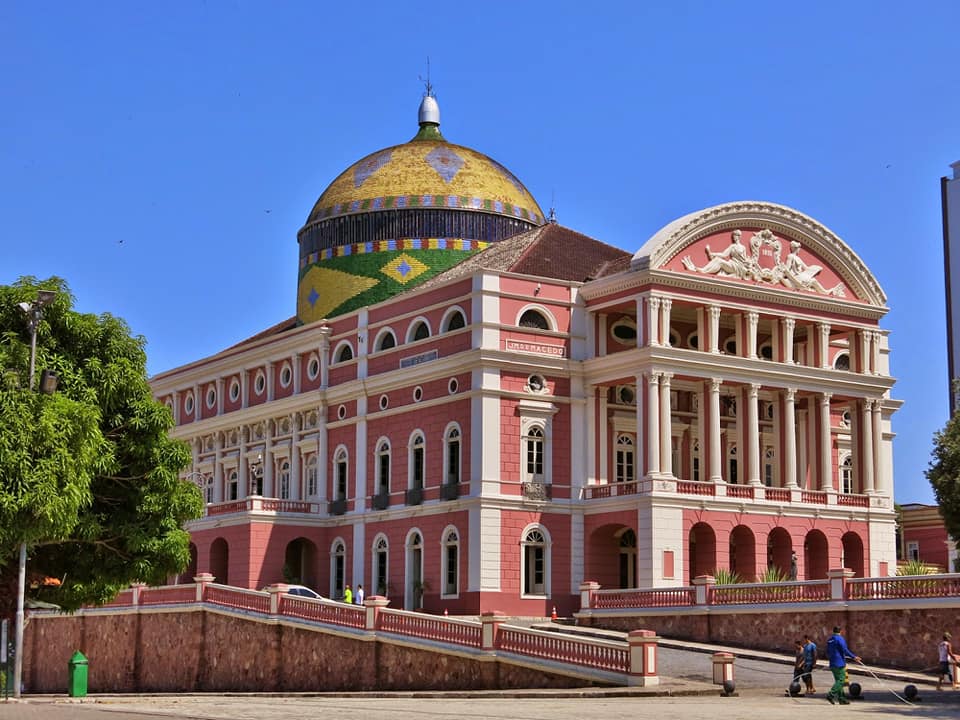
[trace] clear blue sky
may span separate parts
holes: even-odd
[[[149,370],[153,374],[218,351],[295,313],[297,233],[318,195],[345,167],[367,153],[412,138],[428,54],[446,138],[492,156],[516,173],[545,208],[555,205],[560,223],[632,252],[665,223],[690,211],[732,200],[766,200],[789,205],[820,220],[848,243],[875,273],[888,298],[895,395],[906,403],[894,417],[896,498],[901,502],[933,502],[924,474],[934,432],[948,417],[939,179],[960,156],[960,2],[848,2],[476,3],[34,2],[7,0],[0,9],[0,284],[25,275],[66,277],[82,311],[118,314],[148,340]]]

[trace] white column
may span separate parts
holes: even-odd
[[[659,339],[660,335],[659,328],[659,316],[660,298],[652,296],[648,298],[648,333],[649,331],[648,343],[651,347],[660,345]]]
[[[266,383],[267,401],[269,402],[275,400],[275,380],[274,363],[271,361],[266,363]]]
[[[747,457],[749,461],[748,480],[750,485],[761,485],[760,468],[760,442],[758,408],[758,393],[760,386],[756,384],[750,384],[747,390],[748,397],[747,410],[748,437],[747,441],[748,447]]]
[[[859,355],[860,365],[859,369],[862,374],[871,374],[871,353],[870,349],[872,334],[870,331],[861,329],[856,333],[859,341]]]
[[[673,476],[672,457],[672,434],[671,411],[671,380],[673,373],[661,373],[660,392],[660,468],[663,475]]]
[[[792,364],[795,362],[794,357],[794,339],[795,319],[789,317],[781,320],[783,335],[784,362],[787,364]]]
[[[639,297],[635,299],[636,329],[636,347],[644,347],[645,330],[648,335],[649,333],[649,328],[643,328],[644,310],[644,297]],[[639,388],[643,385],[637,385],[638,391],[639,393]]]
[[[263,464],[263,497],[275,498],[279,496],[274,485],[275,469],[275,462],[273,450],[273,421],[266,421],[266,435],[264,443]]]
[[[301,450],[299,446],[301,418],[300,412],[292,414],[292,430],[290,452],[290,498],[293,500],[301,500],[304,496],[303,487],[303,480],[301,468]]]
[[[240,427],[240,443],[238,451],[238,499],[244,499],[249,493],[249,488],[248,477],[249,475],[248,462],[246,455],[249,436],[247,426]]]
[[[873,375],[877,375],[881,374],[880,365],[880,350],[881,334],[878,330],[872,333],[871,354],[871,370]]]
[[[605,431],[606,422],[601,430],[601,440],[597,442],[598,429],[597,424],[597,402],[599,401],[603,410],[601,417],[606,417],[605,403],[606,391],[603,398],[598,398],[597,385],[585,385],[586,437],[584,444],[584,448],[586,456],[586,475],[583,479],[583,485],[592,485],[598,483],[597,470],[598,448],[607,448]],[[601,458],[605,457],[607,453],[601,452]],[[602,472],[601,477],[605,476]]]
[[[747,312],[747,348],[746,357],[753,359],[757,359],[757,336],[759,316],[758,312]]]
[[[670,320],[672,300],[668,298],[662,298],[660,302],[660,319],[661,345],[670,347]]]
[[[831,393],[822,393],[819,399],[820,411],[820,490],[829,490],[832,486],[832,452],[830,418],[830,405]]]
[[[193,389],[194,401],[194,421],[199,422],[202,418],[202,408],[205,403],[205,398],[202,398],[199,384],[194,384]]]
[[[215,458],[213,472],[213,502],[218,503],[223,501],[225,496],[223,484],[224,478],[222,463],[223,433],[218,431],[215,435]]]
[[[797,413],[797,426],[798,430],[797,445],[798,463],[797,461],[798,484],[801,488],[812,489],[812,483],[808,482],[809,454],[809,429],[808,427],[809,419],[807,410],[799,410]]]
[[[722,483],[721,460],[720,414],[720,392],[721,380],[717,378],[710,378],[709,424],[710,428],[709,459],[710,482]]]
[[[784,487],[798,488],[797,474],[795,406],[795,396],[796,390],[792,388],[787,388],[784,394],[785,401],[784,408]]]
[[[246,409],[249,405],[249,381],[248,377],[249,375],[248,371],[245,367],[240,373],[241,395],[241,407]]]
[[[719,327],[721,312],[720,306],[709,306],[708,310],[709,314],[709,318],[710,352],[714,354],[719,354]]]
[[[327,491],[328,473],[331,467],[332,458],[330,458],[327,424],[327,407],[325,403],[321,403],[318,408],[317,471],[317,499],[322,505],[327,499]],[[322,511],[326,512],[325,505]]]
[[[330,337],[332,333],[332,329],[324,323],[319,330],[320,337],[319,350],[321,387],[329,387],[330,346]]]
[[[301,367],[301,355],[298,353],[294,353],[291,358],[293,377],[293,394],[299,394],[301,387],[301,376],[302,372]]]
[[[216,380],[216,392],[217,400],[216,411],[218,416],[223,414],[224,410],[224,381],[223,377],[218,377]]]
[[[820,368],[831,368],[829,353],[830,337],[830,332],[831,326],[827,323],[818,323],[817,326],[819,338]]]
[[[647,403],[647,437],[648,475],[653,476],[660,474],[659,389],[660,373],[652,372],[647,375],[648,382]]]
[[[859,427],[863,450],[861,454],[862,462],[862,486],[865,493],[869,494],[875,491],[875,476],[872,410],[873,401],[865,398],[861,403],[861,420]]]
[[[890,493],[890,489],[887,484],[887,477],[883,457],[882,414],[882,400],[878,399],[873,401],[872,406],[872,434],[875,482],[873,487],[877,492],[885,495]]]
[[[635,414],[636,426],[636,451],[635,455],[636,471],[636,477],[643,477],[649,475],[649,461],[644,446],[645,431],[647,427],[646,406],[643,401],[644,375],[638,375],[634,377],[636,392]]]

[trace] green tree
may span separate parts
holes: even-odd
[[[167,408],[154,400],[146,377],[145,339],[132,336],[126,322],[109,314],[97,315],[76,313],[67,284],[57,277],[41,282],[27,276],[11,286],[0,286],[0,615],[7,615],[14,605],[18,546],[25,541],[29,549],[28,571],[32,579],[51,577],[62,581],[58,587],[41,585],[28,594],[70,609],[110,600],[118,591],[135,580],[157,585],[189,564],[189,537],[182,525],[203,512],[199,489],[178,477],[191,458],[186,445],[167,436],[173,420]],[[28,388],[30,337],[19,303],[34,301],[40,288],[57,291],[55,302],[45,308],[37,331],[36,376],[45,368],[59,375],[57,392],[47,396]]]
[[[954,413],[943,429],[935,433],[931,461],[925,474],[933,489],[948,533],[954,537],[960,537],[960,413]]]

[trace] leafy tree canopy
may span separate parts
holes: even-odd
[[[180,480],[178,473],[190,463],[189,447],[167,435],[173,421],[167,408],[154,400],[147,379],[143,337],[133,337],[125,321],[111,315],[80,314],[72,309],[73,299],[65,282],[57,277],[42,282],[27,276],[11,286],[0,286],[0,616],[8,613],[15,601],[18,548],[22,541],[29,547],[28,572],[32,579],[57,578],[59,586],[40,584],[28,594],[70,609],[111,599],[118,590],[137,580],[154,585],[183,570],[189,562],[189,537],[182,525],[202,513],[202,497],[194,484]],[[35,301],[39,288],[58,292],[53,303],[45,307],[37,331],[35,389],[29,388],[30,335],[21,303]],[[47,396],[35,390],[42,369],[54,371],[60,380],[56,392]]]
[[[960,537],[960,413],[954,413],[943,429],[935,433],[931,461],[925,474],[932,486],[948,533],[954,537]]]

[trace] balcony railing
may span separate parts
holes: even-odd
[[[372,501],[372,506],[374,510],[386,510],[390,504],[390,495],[388,491],[384,491],[373,496]]]
[[[440,499],[447,501],[459,499],[460,493],[460,488],[459,483],[453,482],[455,483],[448,483],[441,486],[440,491]]]
[[[541,482],[522,482],[522,489],[523,497],[528,500],[541,501],[551,500],[552,496],[552,487],[550,484]]]
[[[405,491],[405,501],[407,506],[417,506],[423,503],[423,488],[411,488]]]
[[[347,505],[346,499],[337,499],[329,502],[328,511],[330,515],[343,515],[346,513]]]

